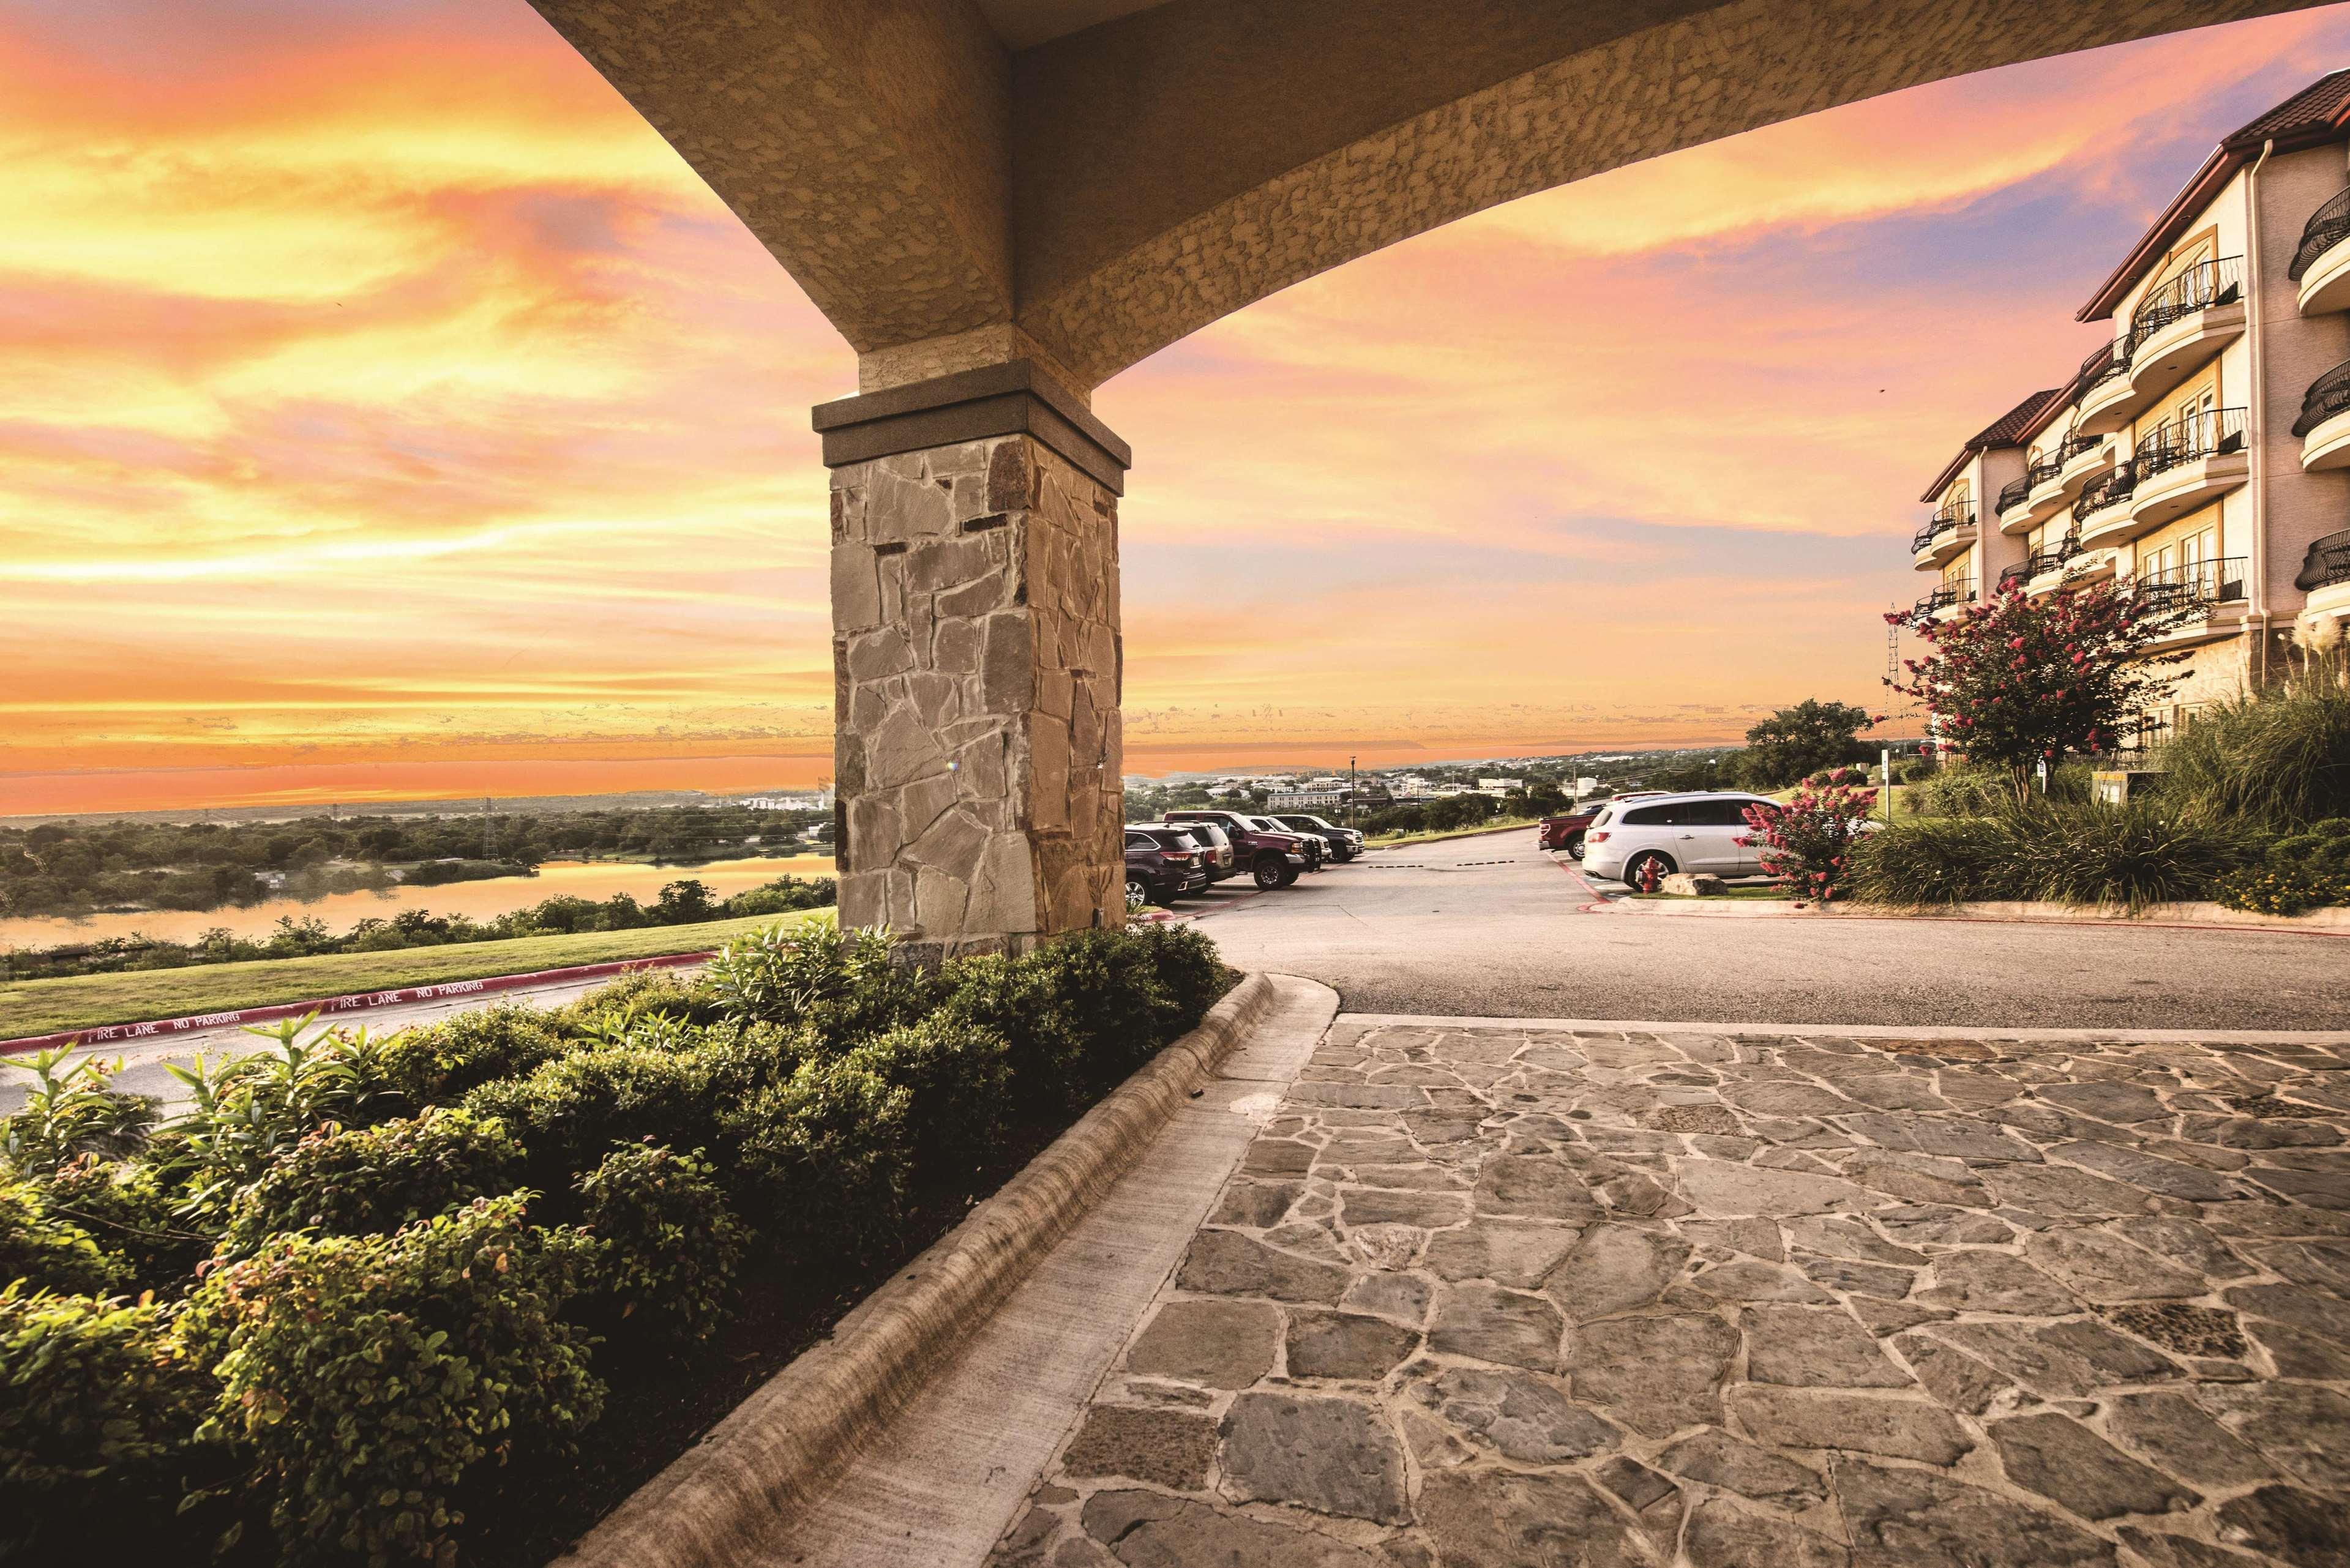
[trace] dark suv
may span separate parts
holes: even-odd
[[[1236,866],[1246,867],[1260,888],[1285,888],[1295,883],[1309,863],[1306,839],[1301,835],[1254,826],[1255,819],[1225,810],[1187,809],[1167,813],[1168,822],[1178,825],[1194,822],[1210,823],[1221,828],[1232,842]]]
[[[1321,838],[1328,846],[1328,858],[1338,863],[1349,862],[1363,851],[1364,836],[1360,832],[1337,826],[1316,815],[1300,814],[1275,816],[1273,820],[1294,831]]]
[[[1147,901],[1163,905],[1182,895],[1205,888],[1209,879],[1202,862],[1204,855],[1190,834],[1170,825],[1128,825],[1125,829],[1126,890],[1129,902],[1139,896]]]

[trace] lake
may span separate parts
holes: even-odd
[[[282,917],[317,918],[338,935],[369,916],[387,919],[408,909],[486,919],[562,894],[598,901],[623,891],[650,905],[664,884],[681,879],[700,879],[721,899],[788,875],[807,878],[835,875],[835,862],[829,857],[720,860],[702,865],[659,867],[631,862],[548,862],[536,877],[494,878],[438,886],[336,894],[307,901],[288,898],[205,911],[151,911],[85,917],[0,919],[0,948],[33,949],[139,934],[158,940],[188,942],[213,927],[224,927],[240,937],[265,937]]]

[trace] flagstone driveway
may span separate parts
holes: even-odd
[[[1830,1033],[1591,1032],[1513,1023],[1340,1017],[993,1555],[1000,1568],[1596,1564],[1941,1565],[2140,1563],[2158,1568],[2350,1563],[2350,1047],[1861,1039]]]

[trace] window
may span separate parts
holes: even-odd
[[[1752,802],[1738,798],[1730,798],[1690,803],[1690,822],[1691,826],[1747,827],[1744,811]]]
[[[1153,851],[1161,847],[1159,842],[1147,834],[1130,833],[1126,836],[1126,847],[1129,850]]]
[[[1626,826],[1680,826],[1679,807],[1675,805],[1656,805],[1632,808],[1624,815],[1621,820]]]

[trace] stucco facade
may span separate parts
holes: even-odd
[[[2350,527],[2350,433],[2337,459],[2305,417],[2330,371],[2350,365],[2350,290],[2313,298],[2306,277],[2350,239],[2327,244],[2326,214],[2350,203],[2350,73],[2317,82],[2223,143],[2080,314],[2111,323],[2112,337],[2058,389],[2026,399],[2022,410],[1965,448],[1924,499],[1939,506],[1952,489],[1971,482],[1984,516],[1971,536],[1944,535],[1934,549],[1914,551],[1918,570],[1936,575],[1920,611],[1947,616],[1945,583],[1954,574],[1987,594],[2011,587],[2034,595],[2103,576],[2126,580],[2175,598],[2185,610],[2158,650],[2181,655],[2170,700],[2150,717],[2158,733],[2282,672],[2296,627],[2350,612],[2350,592],[2334,607],[2319,583],[2328,539]]]

